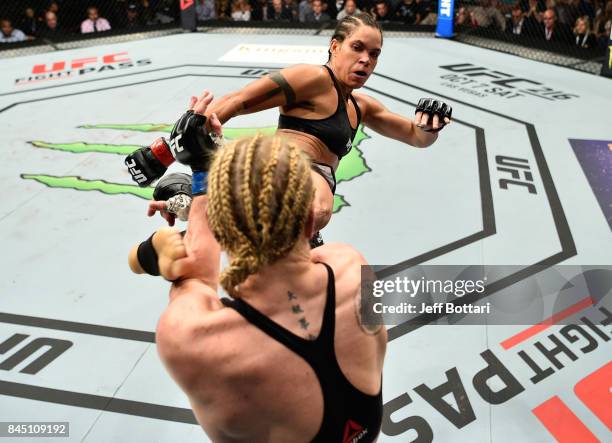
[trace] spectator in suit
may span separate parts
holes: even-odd
[[[327,13],[323,12],[323,5],[321,0],[313,0],[312,7],[313,11],[306,16],[306,23],[322,23],[327,22],[331,20],[330,16]]]
[[[39,36],[42,38],[53,39],[63,35],[62,29],[60,27],[57,16],[54,12],[49,10],[50,11],[45,12],[44,17],[45,24],[41,30]]]
[[[544,26],[540,30],[540,36],[543,36],[547,41],[559,43],[570,43],[572,38],[571,31],[567,27],[562,24],[557,22],[557,18],[554,9],[548,9],[542,14]]]
[[[111,29],[110,23],[104,18],[99,16],[98,8],[94,6],[87,7],[87,18],[81,24],[81,33],[85,34],[87,33],[91,33],[107,31]]]
[[[511,10],[511,16],[507,23],[506,27],[506,31],[510,34],[516,35],[527,34],[525,24],[526,20],[521,9],[518,4]]]

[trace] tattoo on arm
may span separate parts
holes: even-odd
[[[362,320],[361,312],[361,308],[362,300],[361,294],[358,294],[354,300],[354,311],[356,318],[357,322],[365,333],[369,335],[376,335],[382,331],[382,315],[378,316],[381,322],[380,324],[370,325],[372,324],[364,324]]]
[[[296,104],[296,95],[294,90],[284,77],[278,71],[269,75],[269,79],[276,83],[278,87],[250,99],[242,103],[243,112],[244,111],[248,110],[276,96],[281,93],[284,93],[286,101],[284,106],[290,109],[296,107],[302,107],[309,110],[314,110],[314,106],[310,103],[300,104]]]
[[[296,101],[296,95],[293,89],[283,76],[278,72],[273,72],[269,78],[277,84],[280,88],[284,92],[286,100],[286,106],[292,106]]]
[[[258,105],[275,96],[283,90],[279,87],[265,93],[248,100],[242,103],[242,109],[245,111]]]

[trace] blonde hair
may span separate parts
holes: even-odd
[[[210,227],[221,246],[230,255],[230,265],[221,273],[220,282],[223,288],[233,296],[237,295],[237,286],[265,265],[271,264],[287,254],[296,244],[303,232],[314,196],[314,187],[311,177],[310,162],[299,147],[280,137],[264,137],[261,133],[253,137],[241,139],[227,145],[219,150],[210,168],[208,179],[208,215]]]
[[[586,16],[581,16],[576,19],[575,25],[573,30],[575,34],[578,34],[578,26],[579,22],[584,22],[585,24],[586,30],[585,34],[587,34],[587,35],[591,33],[591,26],[589,17],[585,15]]]

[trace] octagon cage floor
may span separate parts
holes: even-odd
[[[208,88],[220,97],[271,71],[297,62],[322,63],[326,60],[328,37],[194,33],[62,51],[3,60],[0,75],[0,138],[4,161],[0,177],[5,192],[0,209],[1,268],[0,291],[0,408],[3,422],[68,422],[70,435],[57,441],[112,442],[209,442],[194,418],[186,397],[166,373],[155,350],[155,325],[167,302],[168,282],[131,274],[125,262],[128,248],[162,225],[161,219],[144,216],[151,189],[134,187],[122,162],[125,154],[167,132],[192,95]],[[362,127],[350,156],[342,160],[332,220],[323,232],[326,242],[349,242],[371,263],[393,267],[394,272],[418,265],[514,265],[519,270],[497,283],[491,293],[516,285],[536,271],[560,265],[612,265],[612,133],[609,112],[612,83],[607,79],[452,42],[426,38],[387,38],[378,66],[363,90],[395,112],[411,116],[420,97],[439,97],[452,104],[454,121],[429,149],[415,149]],[[439,318],[427,324],[388,325],[389,343],[384,374],[384,420],[379,442],[487,442],[610,441],[612,427],[610,296],[557,310],[584,335],[563,333],[561,323],[533,329],[529,325],[463,324]],[[228,139],[259,130],[274,132],[278,110],[233,118],[225,127]],[[509,306],[530,305],[532,298],[521,290],[506,297]],[[27,441],[30,437],[12,435],[7,440]]]

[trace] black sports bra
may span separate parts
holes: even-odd
[[[294,334],[264,315],[241,299],[230,300],[226,298],[220,299],[226,307],[233,308],[249,322],[303,358],[312,368],[316,375],[322,389],[324,404],[323,422],[312,443],[334,443],[349,442],[370,443],[375,441],[381,429],[383,408],[382,401],[382,385],[378,395],[368,395],[354,387],[343,373],[338,363],[334,347],[336,298],[335,289],[335,279],[333,271],[327,264],[323,263],[328,273],[327,297],[320,334],[314,341],[308,341]]]
[[[331,69],[327,65],[323,65],[329,73],[333,81],[338,97],[338,105],[336,111],[331,116],[321,119],[308,119],[292,116],[282,114],[279,116],[278,129],[289,129],[313,135],[323,142],[339,159],[348,154],[352,147],[352,142],[357,132],[361,119],[361,113],[354,96],[348,95],[356,110],[358,122],[356,128],[352,128],[349,121],[346,105],[342,97],[339,85]]]

